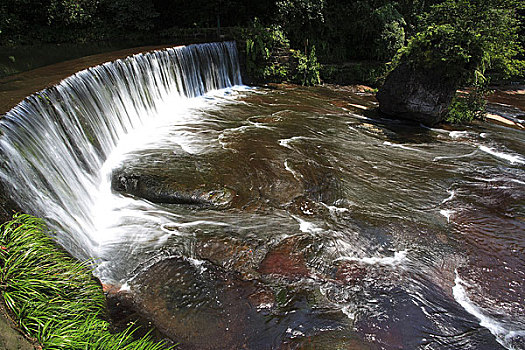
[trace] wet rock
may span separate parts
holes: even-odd
[[[259,266],[258,272],[264,275],[279,275],[284,277],[293,279],[307,277],[310,275],[310,271],[307,265],[307,248],[311,240],[306,236],[301,235],[299,236],[292,236],[286,238],[274,247],[269,250],[264,259]]]
[[[233,237],[210,237],[196,242],[195,252],[196,256],[200,259],[209,261],[216,265],[226,269],[238,272],[244,279],[248,279],[258,277],[257,268],[260,262],[264,257],[264,251],[254,242],[244,239],[243,240]]]
[[[487,98],[489,103],[487,107],[489,109],[494,108],[498,110],[505,109],[509,108],[513,113],[523,115],[525,111],[525,86],[521,85],[513,85],[509,86],[501,86],[497,87],[493,94],[490,94]],[[523,117],[520,119],[525,119]]]
[[[142,198],[155,203],[174,204],[211,205],[225,208],[231,202],[235,195],[233,191],[227,188],[222,188],[210,189],[206,187],[193,189],[174,181],[170,178],[146,173],[135,172],[129,173],[121,169],[113,171],[111,184],[114,191],[128,194]]]
[[[503,314],[507,317],[515,319],[522,319],[525,312],[525,273],[523,256],[524,246],[523,241],[512,241],[512,249],[509,249],[509,238],[516,232],[524,232],[525,225],[522,219],[502,215],[502,211],[498,212],[479,208],[476,210],[462,211],[455,214],[453,218],[454,231],[461,233],[461,243],[464,251],[468,254],[467,262],[457,269],[457,274],[467,283],[464,287],[470,300],[488,314],[493,315]],[[494,300],[499,301],[495,305]]]
[[[239,274],[225,270],[207,262],[181,258],[170,258],[158,262],[140,274],[130,282],[131,288],[130,293],[117,293],[115,301],[128,311],[120,315],[125,321],[129,315],[136,314],[147,320],[167,337],[180,344],[177,348],[182,350],[195,349],[203,350],[210,349],[296,349],[321,334],[340,331],[346,334],[347,319],[338,309],[328,309],[320,306],[315,296],[315,291],[301,286],[270,286],[256,280],[243,280]],[[340,342],[335,336],[332,343]]]
[[[134,280],[132,286],[134,308],[151,320],[155,326],[171,339],[180,343],[180,349],[218,349],[263,348],[258,342],[256,334],[263,331],[265,322],[264,315],[258,312],[257,302],[268,304],[271,294],[255,281],[242,281],[235,274],[221,270],[210,264],[196,265],[180,257],[160,261]]]
[[[285,349],[331,350],[338,349],[365,350],[370,350],[375,349],[364,340],[360,339],[359,336],[346,330],[336,330],[334,331],[325,332],[309,337],[301,337],[293,339],[286,343],[287,347]]]
[[[427,301],[420,300],[415,302],[409,292],[393,284],[389,289],[372,290],[366,303],[362,305],[356,318],[355,330],[365,339],[369,340],[374,347],[387,350],[428,348],[451,349],[474,349],[478,350],[503,349],[486,328],[479,326],[479,320],[470,315],[455,302],[443,294],[443,290],[434,286],[423,287],[423,293]],[[447,325],[441,328],[437,325]]]
[[[283,150],[274,139],[263,137],[253,137],[251,127],[241,132],[234,127],[233,131],[228,129],[222,132],[220,139],[224,149],[198,155],[188,154],[181,150],[148,150],[129,158],[121,167],[113,170],[112,177],[112,190],[143,198],[156,203],[165,204],[181,204],[208,205],[224,208],[241,208],[245,210],[255,210],[272,206],[281,206],[303,193],[303,187],[283,165],[284,161],[277,153]],[[252,130],[259,132],[258,127]]]
[[[134,309],[135,302],[134,295],[125,291],[121,291],[119,286],[107,286],[106,284],[104,290],[106,294],[107,315],[111,328],[111,332],[123,332],[131,326],[134,330],[133,335],[136,339],[149,335],[155,341],[162,342],[167,346],[173,346],[177,343],[168,338],[153,325],[152,321],[147,318],[141,313]]]
[[[379,90],[376,97],[379,102],[379,108],[381,112],[395,118],[408,119],[420,123],[431,126],[436,124],[443,120],[454,95],[456,90],[456,82],[452,79],[448,79],[438,71],[431,71],[412,67],[406,62],[401,64],[388,75],[384,84]]]
[[[326,160],[329,158],[324,156],[322,150],[317,149],[315,156],[315,161],[299,162],[295,163],[289,162],[289,166],[291,166],[297,174],[300,174],[302,186],[304,189],[304,195],[309,201],[330,203],[335,201],[341,197],[342,185],[336,174]],[[303,193],[302,193],[294,198],[301,197]],[[302,200],[302,198],[297,199]]]
[[[334,269],[333,276],[335,280],[348,285],[353,285],[361,283],[368,275],[370,273],[366,267],[355,262],[343,262],[338,265]]]
[[[0,182],[0,223],[3,223],[12,219],[13,213],[21,211],[20,207],[11,199],[3,183]]]
[[[326,212],[327,208],[318,202],[311,200],[304,196],[301,196],[294,199],[286,208],[290,212],[298,216],[316,216],[321,215]]]
[[[35,340],[31,341],[25,338],[20,330],[16,329],[15,323],[11,320],[6,311],[2,303],[0,303],[0,349],[7,349],[30,350],[41,350],[42,348]]]

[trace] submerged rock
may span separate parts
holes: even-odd
[[[207,236],[195,243],[195,254],[199,259],[208,261],[217,266],[219,266],[230,271],[234,271],[239,274],[239,277],[246,280],[258,277],[257,268],[264,255],[266,249],[260,246],[259,242],[250,239],[225,236],[226,237],[215,237]]]
[[[186,350],[227,349],[279,349],[298,348],[309,343],[313,338],[333,335],[329,345],[316,347],[320,349],[333,349],[333,344],[346,344],[346,340],[342,341],[341,336],[347,337],[351,345],[356,338],[355,333],[346,329],[347,319],[338,309],[321,307],[316,302],[314,289],[287,285],[268,285],[258,280],[245,280],[239,274],[214,265],[206,261],[174,257],[157,262],[130,281],[130,293],[119,293],[114,299],[125,308],[124,312],[120,311],[119,315],[124,321],[129,319],[130,313],[148,320],[165,336],[179,343],[178,348]]]
[[[180,343],[183,349],[214,349],[218,348],[231,349],[248,341],[264,324],[264,316],[256,311],[261,288],[256,282],[240,280],[233,274],[216,268],[203,262],[193,262],[179,258],[171,258],[156,263],[145,273],[139,275],[133,282],[132,286],[134,309],[151,320],[153,324],[167,336]]]
[[[211,189],[207,187],[192,189],[180,184],[172,179],[168,176],[157,175],[138,172],[133,172],[129,173],[124,170],[120,169],[113,172],[111,184],[114,191],[124,193],[143,198],[152,202],[166,204],[181,204],[208,205],[222,207],[227,206],[231,201],[235,195],[233,191],[227,188],[219,188]]]
[[[443,120],[457,88],[455,80],[447,77],[439,71],[426,70],[413,67],[407,63],[402,63],[388,75],[384,84],[379,90],[376,97],[379,102],[379,108],[381,112],[392,117],[412,120],[430,126],[434,125]]]
[[[307,265],[307,248],[311,243],[311,237],[304,235],[286,237],[276,246],[269,250],[259,267],[259,273],[266,275],[277,275],[292,279],[301,278],[310,276],[310,271]]]

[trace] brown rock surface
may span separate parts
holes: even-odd
[[[40,350],[43,348],[38,345],[35,345],[23,336],[21,332],[16,329],[14,324],[7,314],[4,305],[0,301],[0,349],[13,350]]]

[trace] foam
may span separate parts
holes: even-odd
[[[451,131],[449,134],[449,136],[453,139],[465,138],[468,137],[469,133],[470,132],[464,131]]]
[[[120,291],[128,292],[131,291],[131,286],[127,283],[129,282],[124,282],[126,283],[122,284],[119,290]]]
[[[312,223],[295,216],[292,217],[299,222],[301,232],[308,233],[318,233],[323,231],[325,230]]]
[[[309,139],[308,137],[300,136],[295,136],[290,138],[284,139],[280,139],[279,141],[279,145],[283,147],[288,148],[293,150],[293,148],[290,144],[295,141],[298,140],[305,140]]]
[[[525,159],[519,155],[515,155],[498,151],[492,148],[485,146],[479,146],[480,150],[493,156],[510,162],[512,164],[525,164]]]
[[[203,266],[206,262],[206,261],[188,257],[185,257],[186,260],[191,263],[194,267],[198,269],[200,273],[202,273],[206,271],[208,269],[204,266]]]
[[[441,211],[440,209],[440,214],[444,216],[447,220],[448,223],[450,223],[450,219],[454,212],[453,210],[443,209]]]
[[[330,213],[332,214],[339,213],[343,213],[351,211],[348,208],[340,207],[332,205],[328,205],[322,202],[319,203],[328,209],[329,209]]]
[[[434,158],[433,157],[433,161],[436,161],[450,159],[455,159],[471,157],[477,154],[477,150],[467,154],[455,156],[438,156]]]
[[[386,257],[366,257],[362,258],[352,257],[341,257],[335,260],[338,261],[353,261],[363,263],[369,265],[388,265],[394,267],[398,266],[408,261],[407,254],[407,250],[402,250],[394,253],[394,256]]]
[[[418,152],[424,152],[424,151],[417,149],[405,146],[401,144],[396,144],[386,141],[384,141],[384,145],[402,149],[407,150]]]
[[[288,160],[285,160],[284,165],[285,169],[293,175],[296,180],[301,181],[302,175],[291,168],[288,163]]]
[[[467,312],[475,317],[479,320],[479,324],[489,330],[495,337],[498,342],[507,349],[515,350],[519,349],[512,345],[512,339],[516,337],[521,337],[525,336],[525,329],[515,329],[509,325],[498,321],[490,317],[481,308],[474,304],[468,296],[464,286],[468,286],[468,284],[460,278],[456,269],[455,274],[455,284],[452,290],[454,298]]]
[[[442,200],[441,204],[443,204],[452,200],[455,198],[456,192],[455,190],[447,190],[447,193],[449,193],[449,197],[448,197],[443,200]]]

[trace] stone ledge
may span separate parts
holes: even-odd
[[[8,315],[4,305],[0,301],[0,349],[19,350],[40,350],[43,348],[39,345],[36,345],[29,341],[16,327],[14,323]]]

